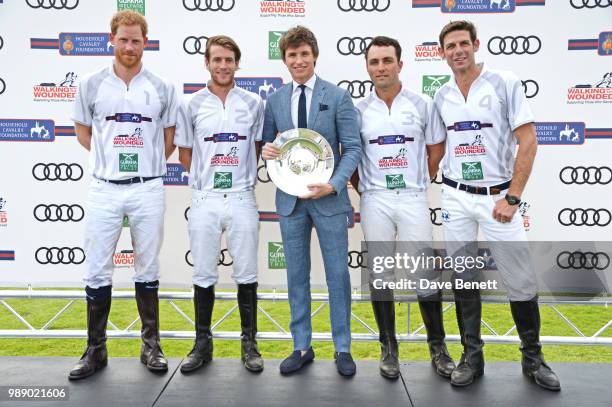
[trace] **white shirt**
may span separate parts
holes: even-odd
[[[516,139],[513,135],[514,130],[524,124],[534,122],[534,118],[526,98],[521,82],[517,76],[510,72],[489,69],[483,64],[481,73],[471,85],[466,101],[453,78],[439,89],[434,98],[435,105],[439,112],[447,129],[446,152],[441,166],[444,176],[462,183],[485,186],[492,186],[511,179],[513,170]]]
[[[173,84],[143,68],[130,82],[128,87],[115,73],[112,65],[84,76],[80,82],[71,117],[73,121],[92,128],[91,150],[89,157],[89,171],[93,177],[108,180],[118,180],[139,177],[163,176],[166,172],[164,129],[175,125],[178,100]]]
[[[360,129],[363,153],[358,169],[359,173],[359,191],[406,188],[426,190],[430,182],[428,169],[426,145],[442,143],[445,137],[443,124],[429,96],[415,93],[403,87],[400,93],[393,100],[391,108],[372,91],[368,96],[356,105],[360,115]]]
[[[291,98],[291,107],[292,121],[295,128],[298,128],[298,116],[299,98],[302,91],[300,87],[299,88],[300,84],[295,81],[292,81],[293,87],[293,92]],[[306,82],[303,84],[306,86],[304,90],[306,99],[306,113],[307,121],[309,115],[312,96],[316,80],[316,75],[312,74],[314,75]]]
[[[180,105],[174,142],[177,146],[193,149],[189,181],[193,188],[203,191],[238,192],[253,189],[257,178],[257,165],[255,147],[255,141],[260,141],[262,136],[264,113],[264,103],[260,96],[235,86],[227,94],[224,106],[221,100],[206,87],[193,94],[186,97]]]

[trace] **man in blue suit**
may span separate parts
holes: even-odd
[[[291,320],[290,326],[294,343],[294,352],[280,364],[280,372],[286,374],[299,370],[303,365],[315,359],[311,344],[310,244],[312,226],[316,229],[322,252],[329,294],[330,316],[337,368],[341,375],[350,376],[355,374],[356,368],[350,353],[351,334],[350,329],[351,307],[350,279],[348,269],[348,245],[347,216],[351,209],[346,186],[361,157],[361,147],[357,114],[349,94],[344,90],[316,76],[314,70],[318,54],[318,46],[314,33],[302,26],[296,26],[285,33],[278,42],[282,58],[292,77],[292,81],[271,95],[267,101],[262,139],[265,144],[262,151],[262,157],[267,160],[276,158],[280,152],[272,143],[278,134],[293,128],[309,128],[321,134],[330,144],[333,150],[335,161],[334,173],[328,183],[311,184],[307,195],[298,197],[287,194],[277,188],[276,206],[280,219],[280,224],[286,259]]]

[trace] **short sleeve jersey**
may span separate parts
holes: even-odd
[[[430,182],[428,170],[426,145],[443,142],[445,135],[443,125],[430,97],[403,88],[393,101],[390,109],[383,100],[378,97],[374,91],[357,105],[361,120],[360,129],[363,151],[362,159],[358,167],[360,181],[359,186],[360,193],[371,190],[407,188],[425,190]]]
[[[254,141],[261,141],[264,115],[264,103],[259,95],[234,86],[226,97],[225,104],[206,87],[184,99],[179,109],[174,143],[178,146],[193,149],[190,177],[190,183],[194,189],[205,191],[236,192],[245,191],[253,188],[257,179],[257,160]]]
[[[142,67],[140,72],[127,84],[116,75],[112,66],[84,76],[81,81],[74,105],[71,119],[75,122],[92,128],[91,150],[89,160],[89,171],[94,177],[107,180],[120,180],[135,177],[151,177],[164,175],[166,171],[164,129],[175,125],[178,106],[178,99],[173,85]]]
[[[517,76],[509,72],[488,69],[483,65],[480,74],[471,86],[466,100],[453,79],[442,86],[437,92],[434,98],[434,103],[442,118],[447,134],[445,155],[442,164],[443,175],[448,178],[463,183],[484,186],[492,186],[511,179],[513,170],[516,139],[513,135],[513,131],[520,126],[535,121],[526,98],[521,82]]]

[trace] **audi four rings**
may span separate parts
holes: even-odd
[[[77,204],[70,205],[64,204],[56,205],[58,204],[39,204],[34,208],[33,212],[35,219],[41,222],[47,222],[45,221],[56,222],[58,221],[67,222],[71,221],[78,222],[82,220],[84,216],[84,211],[83,207]]]
[[[598,7],[603,8],[612,7],[612,0],[570,0],[570,3],[573,8],[578,9],[586,8],[591,9]]]
[[[586,251],[588,252],[575,251],[571,252],[567,251],[563,251],[557,255],[556,261],[558,266],[563,269],[567,269],[574,268],[572,269],[603,270],[608,268],[610,264],[610,259],[609,255],[603,252],[594,252]]]
[[[342,55],[359,55],[363,54],[366,48],[373,38],[369,37],[361,38],[363,37],[341,37],[337,43],[337,48],[338,52]]]
[[[35,259],[40,264],[51,264],[55,265],[60,264],[75,264],[77,265],[83,263],[85,259],[85,254],[82,248],[78,247],[39,247],[35,253]]]
[[[257,169],[257,177],[258,181],[263,183],[267,183],[271,182],[271,180],[267,171],[267,169],[265,165],[260,165]]]
[[[76,8],[79,4],[79,0],[26,0],[26,4],[30,7],[35,9],[39,8],[46,9],[54,9],[58,10],[62,9],[71,10]]]
[[[349,268],[356,269],[362,267],[366,267],[367,265],[365,262],[365,258],[364,254],[368,253],[366,252],[368,251],[359,252],[361,251],[354,251],[354,250],[348,252],[348,264]]]
[[[442,224],[441,219],[442,217],[441,213],[442,209],[440,208],[429,208],[430,212],[430,216],[431,222],[434,225],[441,226]]]
[[[346,80],[342,80],[336,85],[348,91],[352,98],[361,98],[365,96],[370,92],[371,92],[374,86],[372,81],[368,80],[363,81],[357,80],[351,80],[353,81]]]
[[[218,263],[217,265],[230,266],[233,264],[233,261],[229,255],[229,253],[228,249],[223,249],[220,253]],[[192,251],[188,250],[185,255],[185,260],[188,265],[193,267],[194,265],[193,261],[191,259],[191,252]]]
[[[83,169],[79,164],[75,163],[68,164],[66,163],[36,163],[32,169],[33,177],[37,180],[42,181],[46,180],[53,181],[79,181],[83,176]]]
[[[542,44],[538,36],[531,35],[529,36],[503,36],[505,37],[497,36],[492,37],[488,42],[487,46],[490,53],[494,55],[510,55],[514,54],[519,55],[527,54],[532,55],[540,51]]]
[[[183,4],[184,8],[190,11],[222,11],[226,12],[232,10],[235,5],[235,0],[183,0]]]
[[[577,167],[567,166],[562,168],[559,174],[560,181],[566,184],[576,184],[580,185],[585,184],[593,185],[598,184],[606,185],[612,181],[612,168],[605,166],[598,167],[592,166],[575,166]]]
[[[186,53],[190,55],[200,54],[201,55],[205,54],[206,43],[208,40],[208,36],[189,36],[185,38],[183,44],[183,48]]]
[[[380,12],[385,11],[389,8],[390,4],[390,0],[338,0],[337,3],[339,9],[346,12],[353,11],[365,11],[367,12],[378,11]]]
[[[533,80],[530,79],[521,81],[523,86],[524,91],[527,98],[532,98],[536,96],[538,94],[539,90],[539,86],[537,82]]]
[[[558,217],[559,223],[565,226],[601,226],[599,227],[607,226],[612,220],[612,215],[610,211],[604,208],[595,209],[591,208],[584,209],[582,208],[564,208],[559,212]]]

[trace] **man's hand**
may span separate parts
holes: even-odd
[[[334,192],[334,189],[332,185],[328,183],[316,183],[314,184],[310,184],[307,186],[310,191],[310,193],[306,195],[301,196],[298,198],[305,199],[318,199],[326,196]]]
[[[261,155],[264,160],[269,160],[276,159],[279,155],[281,150],[272,143],[267,143],[263,146]]]
[[[518,205],[510,205],[505,199],[501,199],[496,202],[494,209],[492,214],[493,218],[502,223],[509,223],[518,209]]]

